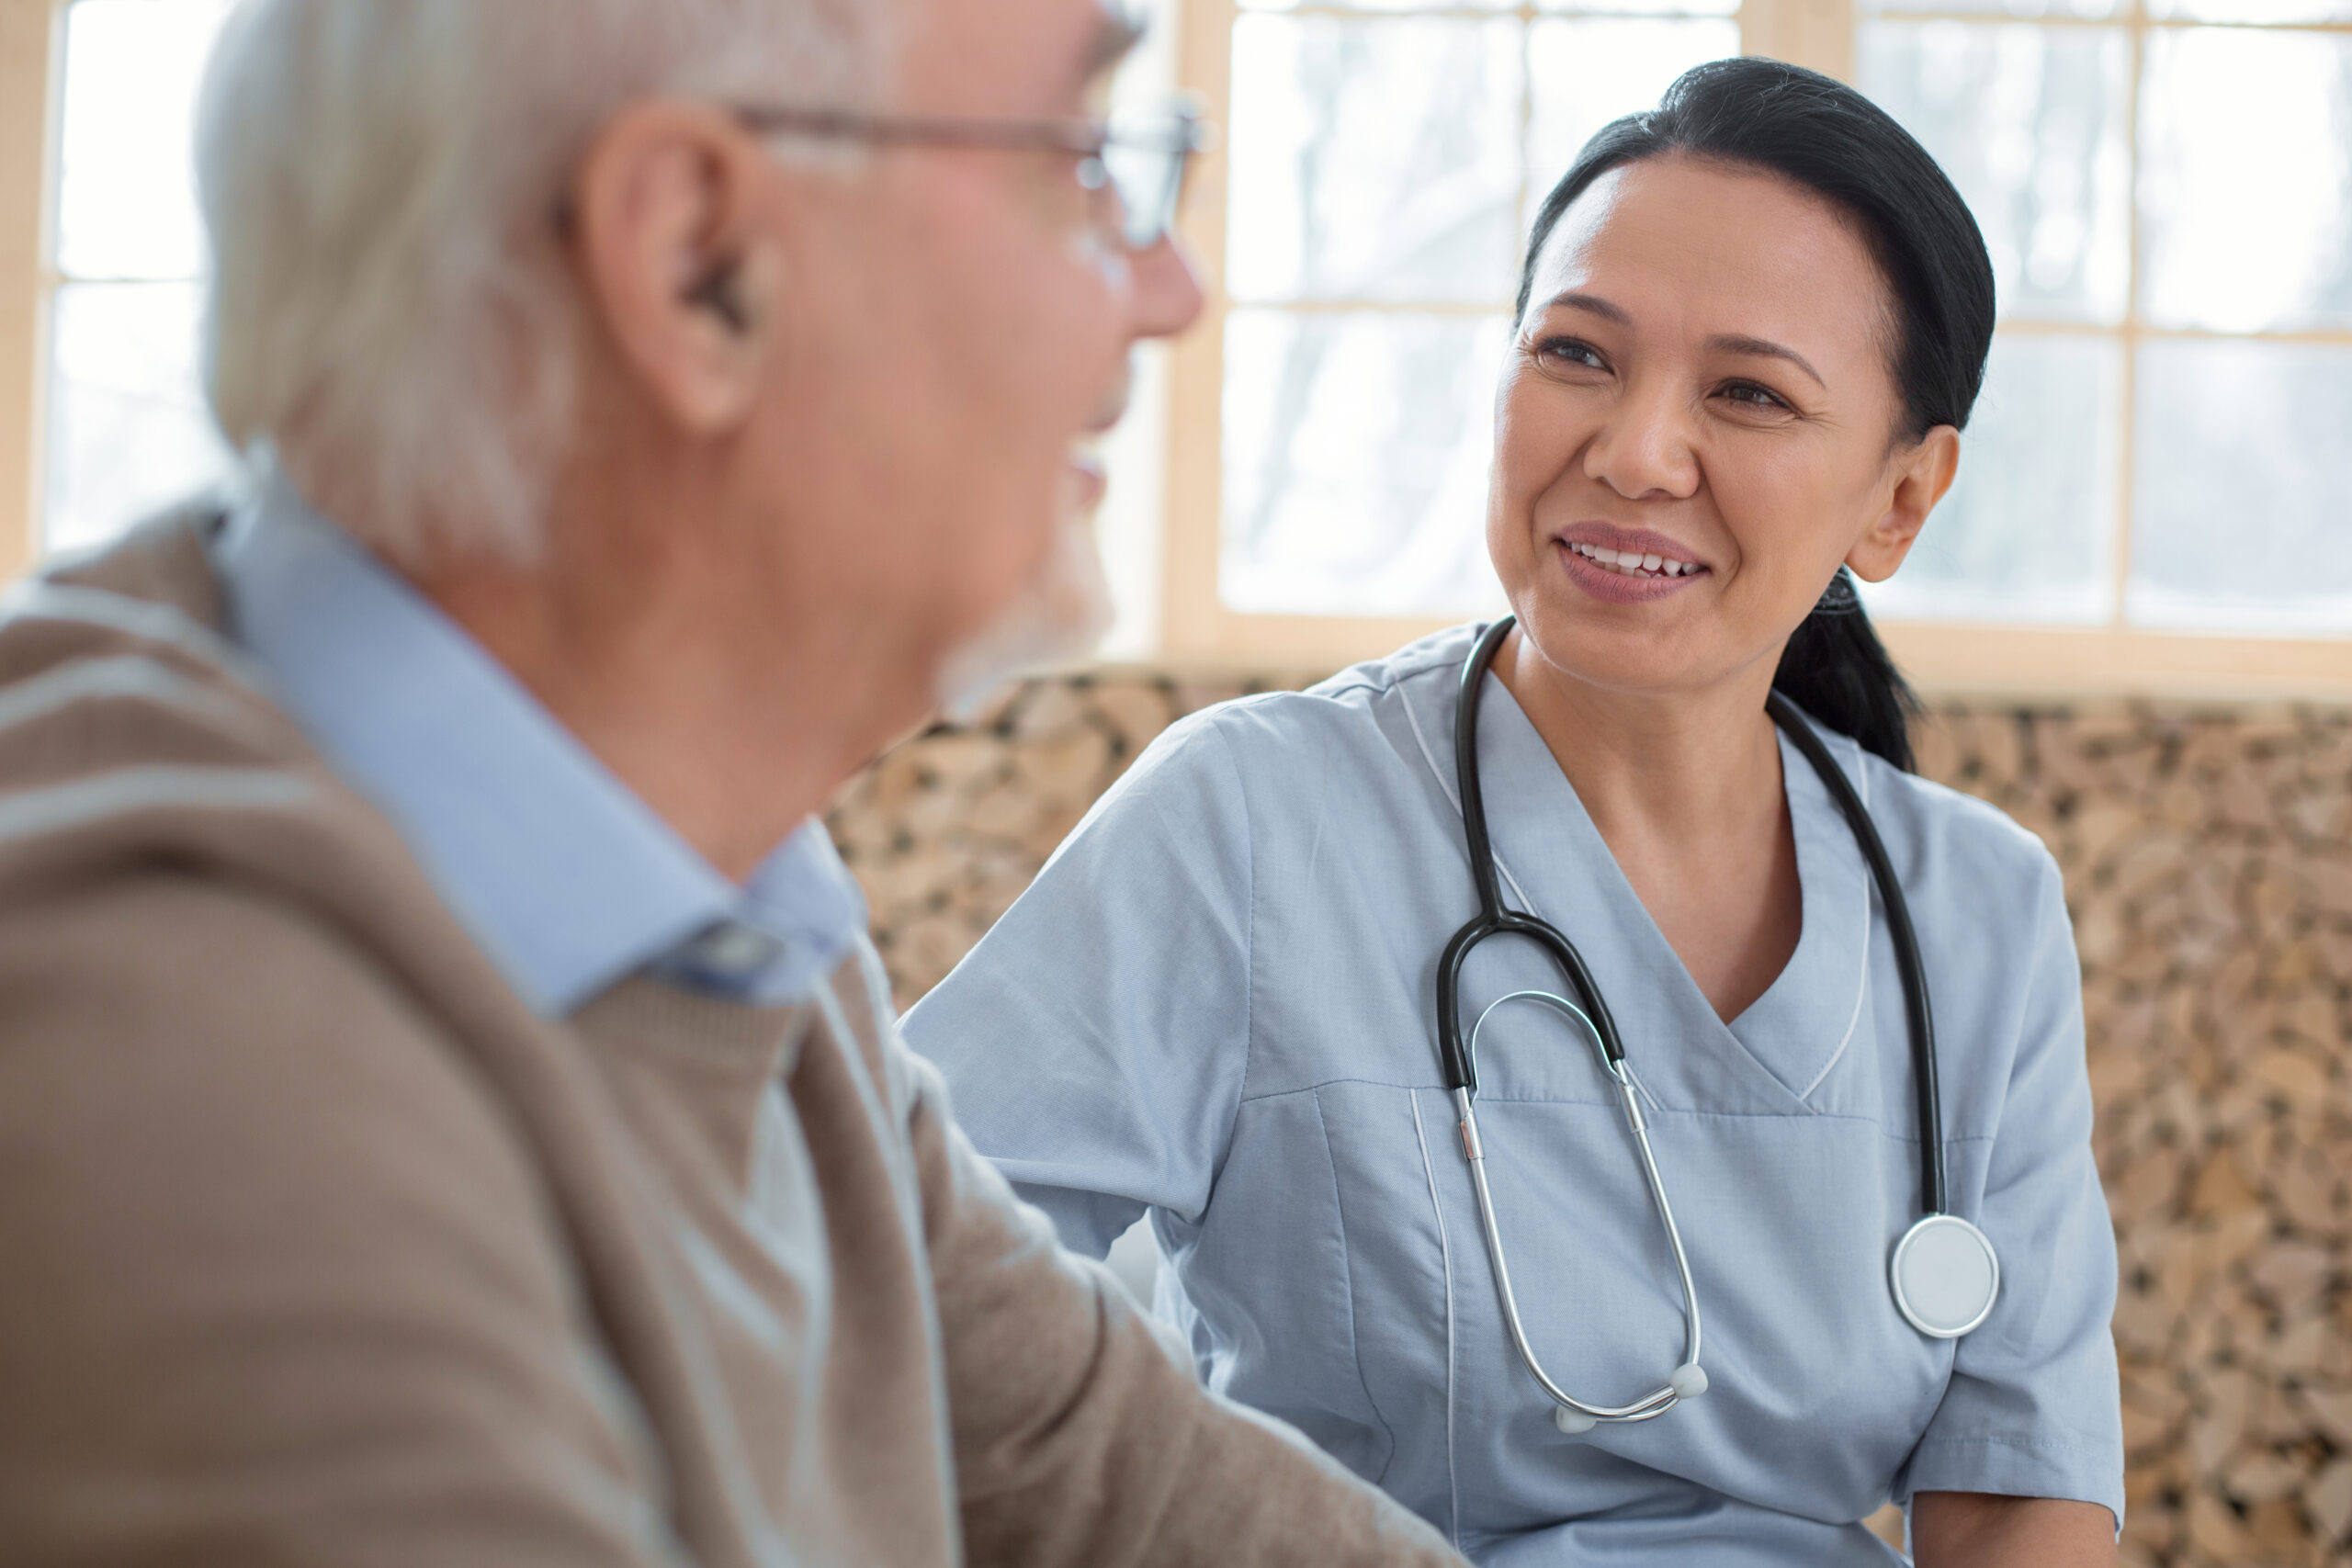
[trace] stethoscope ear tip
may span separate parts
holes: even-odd
[[[1554,1422],[1558,1430],[1566,1435],[1577,1436],[1593,1430],[1599,1423],[1595,1418],[1565,1405],[1557,1405],[1554,1412]]]
[[[1694,1399],[1705,1393],[1710,1386],[1707,1373],[1695,1362],[1688,1362],[1678,1368],[1668,1380],[1668,1386],[1679,1399]]]

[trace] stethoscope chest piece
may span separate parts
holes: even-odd
[[[1915,1224],[1894,1247],[1890,1270],[1894,1298],[1902,1315],[1923,1335],[1940,1339],[1957,1338],[1977,1328],[1987,1318],[1997,1296],[2000,1277],[1997,1258],[1989,1238],[1970,1222],[1949,1213],[1930,1213]]]

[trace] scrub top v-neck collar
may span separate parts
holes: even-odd
[[[1581,949],[1626,1027],[1628,1058],[1644,1087],[1664,1109],[1773,1115],[1816,1109],[1806,1097],[1824,1081],[1864,1023],[1861,1008],[1871,915],[1868,870],[1819,777],[1784,737],[1780,743],[1798,860],[1803,924],[1796,950],[1765,993],[1728,1026],[1720,1019],[1627,880],[1556,760],[1507,687],[1490,674],[1481,685],[1478,749],[1492,834],[1508,901],[1532,900],[1532,912],[1560,926]],[[1416,721],[1423,738],[1453,734],[1453,681],[1425,676],[1405,700],[1429,704]],[[1449,766],[1441,776],[1455,802],[1458,789]],[[1824,996],[1842,999],[1834,1015],[1818,1005]]]

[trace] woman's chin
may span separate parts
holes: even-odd
[[[1741,660],[1720,656],[1703,624],[1687,615],[1598,614],[1592,599],[1547,584],[1542,592],[1514,593],[1511,597],[1537,662],[1560,679],[1600,691],[1654,697],[1662,701],[1716,686]]]

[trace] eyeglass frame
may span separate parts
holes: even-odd
[[[1193,159],[1216,146],[1216,130],[1192,104],[1180,98],[1164,112],[1164,123],[1151,127],[1087,117],[1014,118],[875,114],[847,110],[735,105],[729,110],[753,133],[856,141],[880,146],[927,146],[1068,153],[1081,157],[1078,181],[1087,191],[1119,196],[1125,220],[1115,230],[1122,242],[1133,252],[1148,251],[1172,232]],[[1141,213],[1121,196],[1106,155],[1114,146],[1159,153],[1169,159],[1165,185]]]

